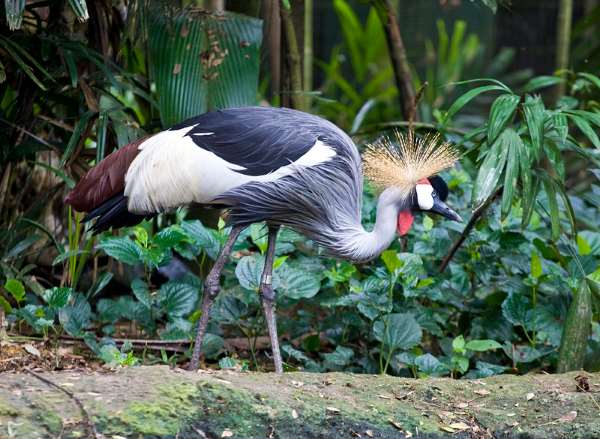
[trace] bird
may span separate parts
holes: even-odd
[[[406,236],[418,211],[440,214],[450,220],[461,221],[460,216],[445,203],[449,187],[438,174],[456,163],[459,155],[449,143],[440,141],[439,135],[422,137],[398,132],[392,138],[384,136],[366,146],[362,159],[356,144],[340,127],[318,116],[293,109],[255,106],[216,110],[184,121],[168,129],[135,141],[112,152],[88,171],[66,197],[65,202],[78,211],[87,213],[83,221],[93,221],[92,232],[135,225],[146,218],[189,204],[226,209],[230,233],[204,282],[200,317],[189,369],[197,370],[212,304],[220,291],[220,276],[234,244],[242,231],[251,224],[266,222],[268,229],[268,242],[259,290],[270,340],[275,372],[283,373],[283,365],[279,347],[275,311],[276,294],[272,284],[276,238],[281,226],[286,226],[302,234],[324,248],[331,256],[355,262],[369,261],[388,248],[398,234]],[[369,232],[360,224],[364,175],[379,193],[374,228]]]

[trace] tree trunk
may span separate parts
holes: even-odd
[[[405,120],[409,120],[412,114],[416,115],[414,108],[416,105],[411,73],[396,14],[391,0],[371,0],[376,8],[379,17],[384,27],[386,38],[395,76],[395,80],[398,90],[402,114]]]
[[[268,62],[270,81],[270,98],[273,100],[280,100],[281,86],[281,69],[282,71],[281,54],[282,50],[281,43],[282,39],[281,28],[280,0],[265,0],[263,3],[262,14],[264,22],[263,41],[263,48],[268,58]]]
[[[304,27],[303,31],[304,35],[303,56],[303,90],[307,93],[312,92],[313,82],[313,29],[314,9],[313,0],[304,0]],[[308,95],[305,95],[305,102],[308,108],[310,106],[310,99]]]
[[[282,25],[284,30],[285,36],[289,76],[290,82],[290,89],[288,90],[290,99],[291,107],[300,110],[305,109],[304,101],[304,97],[302,93],[302,72],[301,57],[298,45],[294,23],[292,17],[292,13],[291,6],[288,1],[282,0],[281,9],[281,13]]]

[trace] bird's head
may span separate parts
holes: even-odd
[[[414,220],[414,213],[418,211],[436,213],[454,221],[462,221],[461,217],[445,203],[449,191],[446,182],[437,174],[455,163],[458,158],[457,152],[449,143],[440,141],[440,135],[416,138],[410,131],[407,135],[396,132],[394,141],[384,137],[369,145],[363,155],[364,173],[375,186],[381,189],[386,203],[393,204],[398,207],[397,231],[401,235],[407,234]]]

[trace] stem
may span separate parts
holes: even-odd
[[[295,29],[291,14],[291,7],[287,1],[282,0],[280,12],[286,40],[291,84],[290,97],[292,107],[300,110],[304,109],[304,97],[300,94],[302,91],[302,70],[301,61]]]
[[[471,218],[459,238],[454,244],[448,253],[444,258],[440,266],[439,271],[440,273],[444,272],[449,263],[472,230],[476,224],[486,211],[493,201],[502,191],[502,187],[499,187],[493,195],[488,198],[482,205],[475,210]]]
[[[569,59],[569,55],[571,35],[571,29],[573,9],[573,0],[560,0],[557,24],[557,35],[556,58],[556,70],[561,72],[561,76],[566,76],[564,70],[568,69]],[[563,81],[557,85],[555,99],[557,100],[565,94],[566,88],[566,81]]]
[[[402,114],[405,120],[409,120],[415,103],[415,93],[412,82],[412,76],[398,22],[391,0],[371,0],[375,7],[379,17],[384,27],[390,56],[395,76],[395,81],[398,89]]]

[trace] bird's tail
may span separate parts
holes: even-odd
[[[139,215],[129,212],[127,206],[127,198],[121,193],[114,196],[89,212],[82,220],[86,222],[96,219],[92,229],[95,234],[112,228],[118,228],[131,226],[139,223],[144,219],[153,215]]]

